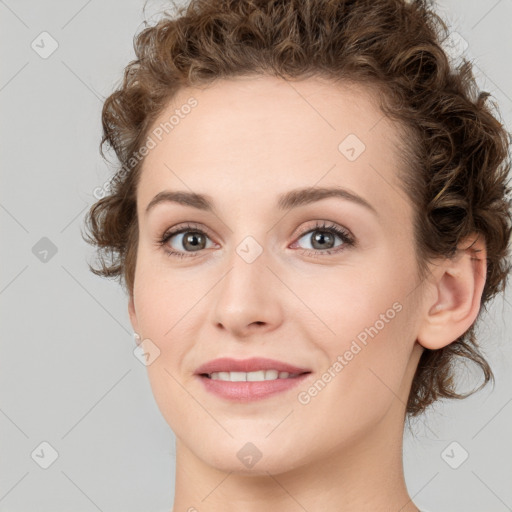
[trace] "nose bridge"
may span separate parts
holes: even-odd
[[[230,252],[227,257],[229,266],[231,269],[229,277],[230,281],[239,281],[239,280],[251,282],[255,284],[259,281],[258,277],[265,279],[268,278],[269,271],[266,265],[270,264],[270,241],[272,233],[262,220],[258,220],[257,206],[251,207],[248,202],[238,213],[237,217],[240,222],[233,221],[230,226],[231,229],[230,238],[228,245]]]
[[[278,323],[281,310],[279,303],[276,279],[272,272],[268,269],[270,250],[257,240],[256,236],[263,238],[265,230],[258,230],[259,235],[246,235],[242,237],[241,241],[232,245],[232,251],[227,260],[227,273],[218,285],[216,296],[214,312],[214,323],[223,325],[227,329],[237,330],[240,335],[249,325],[256,323],[273,324]],[[236,233],[234,232],[232,240],[236,240]]]
[[[266,265],[268,264],[268,249],[258,242],[255,237],[251,235],[247,235],[239,243],[233,244],[231,253],[228,258],[229,271],[223,281],[223,295],[233,295],[233,298],[239,297],[245,299],[246,303],[258,297],[268,285],[267,280],[272,276]]]

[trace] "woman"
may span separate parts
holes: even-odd
[[[156,403],[176,436],[176,479],[173,511],[419,511],[406,490],[402,464],[402,438],[405,419],[419,415],[439,398],[464,398],[456,392],[452,366],[457,356],[475,362],[484,373],[484,385],[494,377],[479,349],[473,332],[481,309],[503,287],[509,270],[507,247],[511,230],[506,132],[487,107],[485,94],[477,95],[469,63],[453,70],[441,47],[444,26],[425,1],[275,0],[193,0],[175,16],[166,16],[136,37],[136,60],[127,66],[122,85],[106,100],[103,110],[104,141],[114,148],[122,165],[109,190],[88,212],[89,241],[100,248],[98,275],[121,277],[128,294],[130,319],[146,364]]]

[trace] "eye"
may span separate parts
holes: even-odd
[[[300,237],[291,247],[295,246],[302,238],[311,244],[313,250],[307,249],[301,249],[302,253],[312,256],[327,255],[338,253],[350,247],[355,245],[355,240],[349,231],[335,224],[318,222],[300,235]],[[210,238],[204,230],[197,227],[192,224],[178,226],[172,230],[168,231],[156,242],[163,247],[167,255],[180,258],[187,257],[195,257],[197,253],[207,248],[206,244]],[[336,237],[342,240],[340,244],[334,246]],[[175,236],[174,246],[170,243]]]
[[[187,225],[179,227],[171,231],[166,232],[158,242],[160,246],[165,246],[165,252],[170,256],[183,257],[196,256],[192,254],[188,255],[187,252],[198,252],[206,248],[206,241],[209,237],[202,229],[196,228],[194,225],[188,224]],[[175,247],[179,250],[169,250],[170,242],[173,237],[176,237]],[[181,251],[185,248],[185,253]]]
[[[316,225],[304,232],[294,245],[303,239],[309,244],[313,250],[302,250],[306,255],[317,256],[326,254],[328,255],[338,253],[344,250],[348,247],[356,245],[354,239],[348,230],[334,224],[329,224],[324,222],[323,224],[317,223]],[[336,236],[341,240],[340,244],[334,246]]]

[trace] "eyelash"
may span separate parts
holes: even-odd
[[[321,223],[317,221],[315,225],[306,229],[306,230],[299,234],[297,240],[303,237],[304,235],[314,231],[324,231],[337,236],[344,242],[339,248],[320,251],[320,250],[299,249],[300,252],[308,256],[318,257],[325,254],[329,255],[339,253],[346,249],[355,245],[355,241],[349,231],[334,224]],[[180,226],[173,230],[165,232],[163,236],[157,240],[159,246],[164,247],[171,238],[176,235],[189,232],[189,231],[203,235],[208,236],[206,232],[191,224],[187,224],[184,226]],[[179,258],[188,257],[197,257],[191,253],[175,251],[164,248],[166,255]]]

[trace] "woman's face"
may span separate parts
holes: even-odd
[[[413,209],[399,185],[398,173],[403,167],[400,133],[379,111],[368,92],[313,79],[289,84],[276,78],[260,77],[221,81],[206,89],[183,89],[155,122],[137,193],[139,238],[133,300],[129,307],[132,324],[152,354],[147,370],[157,405],[179,441],[198,460],[223,470],[276,473],[334,455],[355,453],[370,443],[389,443],[390,436],[402,435],[404,412],[410,385],[422,348],[416,342],[422,288],[415,263],[412,220]],[[292,382],[231,384],[195,374],[201,365],[223,357],[235,359],[270,358],[310,372]],[[163,192],[181,192],[182,203],[159,195]],[[207,197],[212,209],[205,208],[206,201],[190,198],[191,193]],[[318,189],[337,189],[340,195],[313,193]],[[185,230],[159,243],[171,231]],[[229,389],[244,397],[227,396]]]

